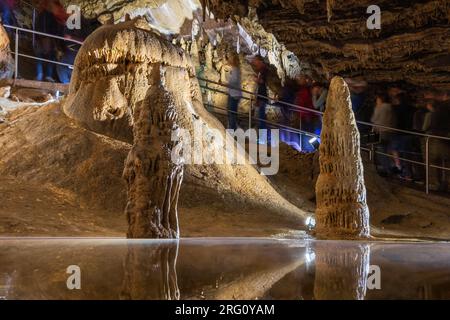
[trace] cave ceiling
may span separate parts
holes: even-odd
[[[300,61],[307,63],[320,75],[327,78],[336,75],[347,77],[362,77],[371,82],[406,82],[415,86],[443,88],[450,89],[450,0],[418,0],[414,1],[396,0],[379,0],[375,2],[381,8],[381,30],[369,30],[366,24],[370,14],[366,13],[368,6],[375,4],[373,0],[188,0],[108,0],[65,0],[63,1],[81,5],[83,12],[90,17],[96,17],[106,14],[112,14],[116,20],[130,12],[138,14],[144,9],[153,9],[169,4],[174,16],[178,19],[189,18],[189,7],[203,4],[209,8],[219,20],[231,18],[237,20],[248,19],[250,13],[256,11],[258,22],[266,32],[274,35],[277,41],[296,54]],[[173,19],[168,18],[165,27],[170,29]],[[158,20],[166,21],[163,13]]]
[[[242,4],[256,8],[259,21],[266,31],[274,34],[277,40],[296,54],[301,61],[307,62],[320,73],[327,76],[338,75],[349,77],[363,76],[369,82],[405,82],[418,86],[440,87],[450,89],[450,0],[422,1],[378,0],[376,4],[381,8],[381,30],[371,30],[367,29],[367,19],[371,16],[365,11],[375,2],[371,0],[350,1],[346,0],[255,0],[245,1],[233,0],[210,0],[209,5],[217,18],[238,18],[243,15]]]

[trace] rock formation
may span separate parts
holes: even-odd
[[[14,60],[10,53],[10,42],[9,37],[4,27],[0,23],[0,79],[12,78],[14,71]]]
[[[69,96],[64,106],[65,113],[87,129],[135,145],[129,156],[124,176],[128,180],[129,194],[127,211],[130,224],[129,237],[173,237],[178,234],[175,203],[182,173],[178,165],[169,164],[168,157],[173,145],[167,141],[170,128],[179,127],[195,139],[190,151],[192,155],[200,155],[200,161],[193,161],[186,169],[187,176],[197,184],[204,185],[224,194],[233,193],[251,201],[282,209],[281,214],[303,221],[302,212],[284,200],[260,174],[248,163],[236,166],[218,162],[208,163],[204,154],[225,155],[227,151],[225,142],[228,138],[223,126],[204,109],[200,90],[192,64],[183,51],[151,30],[145,20],[138,18],[115,25],[104,25],[86,39],[76,58]],[[143,199],[151,193],[152,203],[146,203]],[[145,154],[145,148],[157,152],[151,155]],[[155,187],[162,188],[161,193],[155,193]],[[152,168],[159,163],[164,169]],[[159,139],[152,139],[152,135],[159,135]],[[176,112],[176,117],[172,117],[171,111]],[[237,145],[233,151],[237,154]],[[149,217],[155,225],[150,224]]]
[[[164,71],[154,67],[153,72],[156,78],[145,99],[139,104],[134,116],[134,143],[125,163],[124,176],[128,185],[128,200],[126,211],[129,229],[127,234],[128,238],[179,238],[178,214],[177,210],[179,194],[183,176],[183,160],[180,154],[177,158],[179,162],[172,161],[172,155],[181,140],[172,141],[172,132],[179,130],[177,122],[179,112],[170,93],[163,87],[160,73]]]
[[[320,156],[320,173],[316,186],[316,198],[317,202],[316,215],[316,232],[319,237],[357,238],[369,236],[369,211],[366,201],[366,192],[363,168],[360,152],[360,137],[352,109],[349,90],[344,80],[339,77],[334,77],[331,83],[327,101],[327,107],[323,119],[323,126],[321,135]]]

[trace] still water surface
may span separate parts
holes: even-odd
[[[209,239],[185,239],[178,241],[131,241],[116,239],[0,239],[0,299],[450,299],[450,243],[408,243],[253,239],[213,238]],[[81,289],[68,290],[68,266],[79,266]]]

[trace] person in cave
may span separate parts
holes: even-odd
[[[395,132],[392,137],[392,152],[395,158],[394,159],[397,167],[401,167],[401,171],[400,178],[410,181],[412,180],[412,168],[410,163],[399,159],[401,157],[407,159],[411,159],[419,151],[414,148],[413,136],[405,133]],[[396,121],[396,128],[407,131],[413,131],[413,120],[415,109],[412,105],[410,98],[406,92],[400,92],[395,95],[395,101],[392,105]]]
[[[427,134],[446,137],[450,137],[450,95],[448,92],[444,92],[436,96],[436,100],[432,107],[431,112],[426,116],[425,120],[424,129]],[[429,155],[431,164],[438,166],[446,167],[450,161],[450,142],[438,139],[429,139]],[[430,168],[430,178],[431,180],[430,189],[444,192],[448,192],[448,182],[444,171],[436,168]]]
[[[14,8],[15,10],[17,4],[17,0],[1,0],[0,3],[1,20],[2,24],[7,25],[16,26],[17,22],[14,13]]]
[[[50,0],[52,1],[40,1],[39,3],[38,12],[35,25],[35,30],[41,32],[58,36],[62,36],[67,16],[59,1]],[[37,36],[36,43],[34,48],[36,56],[40,58],[52,61],[56,61],[56,49],[57,43],[54,38],[43,36]],[[36,81],[42,81],[55,82],[54,75],[55,68],[53,63],[41,61],[37,61],[36,66]]]
[[[234,54],[230,56],[229,62],[232,68],[230,74],[228,84],[228,129],[236,130],[238,126],[237,119],[237,114],[240,101],[242,97],[241,84],[241,76],[239,54]]]
[[[316,110],[323,112],[325,111],[325,107],[328,93],[328,89],[322,84],[317,82],[313,84],[312,89],[312,100],[315,111]]]
[[[280,110],[282,116],[281,121],[282,126],[292,126],[292,107],[285,103],[294,104],[297,90],[297,84],[295,80],[287,79],[279,94],[280,100],[277,104]],[[300,150],[299,144],[296,138],[299,135],[294,134],[287,130],[280,129],[280,140],[285,143],[294,147],[295,149]]]
[[[64,38],[68,39],[75,40],[82,42],[91,33],[101,25],[96,19],[87,19],[81,16],[81,29],[74,28],[76,29],[71,30],[66,26],[64,29]],[[60,53],[58,57],[58,61],[66,64],[73,65],[75,61],[76,56],[81,46],[77,43],[65,41],[61,41],[59,48]],[[60,82],[66,84],[70,83],[71,78],[72,74],[72,67],[61,65],[57,65],[56,68],[57,74]]]
[[[317,82],[313,84],[312,89],[312,95],[313,105],[314,109],[321,112],[325,112],[327,96],[328,96],[328,89],[322,84]],[[315,115],[314,120],[314,132],[315,134],[320,136],[322,124],[322,117],[318,115]]]
[[[390,103],[389,96],[383,92],[379,92],[376,96],[376,102],[373,114],[371,118],[371,122],[376,125],[393,128],[396,124],[395,114]],[[391,151],[392,132],[387,129],[375,126],[372,130],[380,135],[380,142],[377,146],[380,152],[387,154]],[[377,161],[377,169],[380,175],[384,176],[388,176],[390,174],[391,164],[390,158],[382,154]],[[397,168],[398,169],[394,171],[399,171],[401,169]]]
[[[262,56],[258,55],[252,60],[253,69],[257,72],[256,83],[257,81],[257,99],[256,104],[258,111],[259,129],[266,133],[259,137],[259,143],[263,144],[267,143],[270,136],[268,132],[264,130],[267,129],[266,118],[266,107],[268,102],[267,95],[268,97],[267,84],[268,68]]]

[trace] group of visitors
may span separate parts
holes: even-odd
[[[426,139],[407,132],[417,132],[437,136],[450,137],[450,92],[431,91],[427,93],[424,100],[413,102],[409,94],[397,86],[375,94],[374,99],[368,99],[372,96],[366,82],[347,79],[351,95],[352,108],[358,121],[371,122],[373,126],[358,124],[361,136],[375,135],[377,140],[373,142],[378,152],[376,159],[377,169],[381,176],[396,175],[408,181],[423,181],[425,173],[424,166],[406,161],[425,162]],[[318,140],[310,137],[320,136],[321,126],[321,114],[315,111],[325,112],[328,92],[327,86],[315,81],[307,75],[301,75],[296,79],[288,79],[276,97],[274,105],[280,109],[281,140],[299,150],[309,152],[315,149],[314,141]],[[430,188],[445,191],[449,187],[444,171],[433,166],[450,167],[450,142],[443,140],[430,138],[428,144],[430,169]],[[259,129],[267,129],[266,107],[269,102],[267,85],[268,67],[261,56],[256,56],[251,62],[256,75],[257,91],[257,99],[256,104]],[[228,127],[235,130],[238,126],[237,117],[238,107],[242,96],[239,57],[236,53],[229,61],[232,68],[229,82],[228,119]],[[305,134],[294,133],[286,127],[300,128]],[[388,128],[394,128],[399,130],[392,130]]]
[[[319,83],[313,83],[310,77],[303,75],[294,80],[288,79],[278,95],[278,100],[293,105],[297,105],[309,109],[323,112],[325,108],[326,99],[328,91],[326,87]],[[266,108],[269,103],[267,79],[269,71],[268,67],[264,60],[261,56],[255,56],[251,61],[252,66],[256,74],[255,80],[256,84],[256,97],[255,106],[259,129],[269,129],[266,113]],[[241,84],[240,64],[238,54],[233,54],[228,61],[231,67],[228,83],[229,87],[228,96],[228,128],[235,130],[238,126],[237,117],[239,103],[242,97]],[[299,128],[302,122],[302,130],[320,135],[320,117],[315,113],[281,103],[277,105],[279,106],[282,116],[282,125],[289,126],[296,124]],[[288,131],[282,131],[281,140],[298,147],[303,143],[298,140],[303,139],[304,149],[313,149],[309,141],[311,136],[305,135],[292,134]],[[271,138],[268,136],[259,136],[260,143],[265,143]],[[262,135],[269,131],[261,131]]]
[[[423,166],[413,165],[409,162],[401,159],[411,160],[424,163],[426,159],[427,138],[407,133],[406,131],[442,137],[450,137],[450,94],[446,91],[431,91],[425,94],[424,100],[419,101],[418,107],[414,106],[408,94],[397,87],[393,87],[385,92],[377,93],[375,108],[371,119],[373,124],[379,125],[373,129],[380,135],[380,142],[377,147],[382,152],[391,155],[391,157],[379,156],[378,169],[382,175],[398,174],[402,179],[419,181],[423,180],[424,172]],[[430,188],[441,191],[447,191],[448,185],[444,170],[437,169],[433,166],[450,167],[450,142],[440,139],[428,138],[428,151],[430,167]],[[405,131],[406,132],[389,130],[385,127],[393,128]]]
[[[73,69],[69,65],[73,65],[80,45],[74,42],[66,41],[48,36],[38,35],[33,34],[31,42],[34,55],[43,60],[36,60],[36,69],[35,80],[40,81],[54,82],[69,83]],[[99,25],[95,20],[88,20],[81,17],[82,26],[78,29],[69,29],[66,23],[69,15],[59,0],[37,0],[32,2],[34,6],[35,14],[33,21],[33,30],[42,33],[74,40],[81,41]],[[18,0],[0,0],[0,7],[2,24],[14,26],[18,26],[14,13],[18,8]],[[56,64],[49,61],[58,62],[63,64]],[[29,48],[20,48],[25,51]],[[9,30],[10,36],[12,35],[10,28]]]
[[[86,32],[83,28],[70,30],[66,23],[69,16],[59,0],[41,0],[37,9],[37,15],[34,28],[37,31],[74,40],[82,41]],[[80,44],[44,36],[36,36],[34,50],[36,55],[40,58],[52,61],[57,61],[69,65],[73,65],[77,53],[80,47]],[[69,83],[71,77],[72,71],[71,67],[60,64],[56,65],[52,63],[43,61],[38,61],[36,65],[36,80],[41,81],[55,82],[56,75],[61,83]]]

